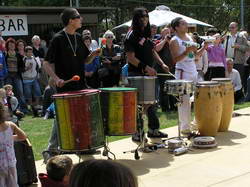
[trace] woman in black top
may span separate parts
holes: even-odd
[[[144,8],[135,8],[132,23],[132,28],[127,34],[124,44],[126,54],[128,59],[129,65],[128,72],[129,76],[140,76],[145,75],[152,76],[156,76],[156,71],[152,67],[155,58],[158,64],[159,63],[162,69],[166,72],[168,72],[168,66],[164,64],[164,63],[160,58],[158,54],[154,49],[154,45],[151,39],[151,33],[149,19],[148,11]],[[149,126],[148,137],[153,138],[164,138],[168,135],[159,131],[159,126],[160,126],[158,117],[156,115],[156,105],[150,105],[147,111],[148,121],[149,121],[148,126]],[[139,141],[138,132],[132,139],[135,141]]]
[[[102,51],[101,62],[103,67],[106,68],[107,68],[108,72],[107,76],[103,77],[102,80],[102,86],[104,87],[108,87],[119,86],[120,75],[121,71],[120,65],[121,57],[121,49],[119,45],[113,44],[113,40],[115,39],[115,35],[110,31],[109,30],[105,32],[104,37],[106,40],[107,41],[105,46],[103,46]]]

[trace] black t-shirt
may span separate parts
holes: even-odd
[[[74,56],[74,53],[68,40],[64,31],[63,30],[59,32],[53,37],[53,38],[50,44],[45,60],[49,62],[50,63],[55,65],[55,72],[60,79],[67,80],[72,78],[72,76],[76,75],[80,76],[80,80],[78,81],[73,81],[64,85],[62,88],[57,88],[58,93],[62,92],[75,91],[80,90],[86,88],[84,70],[85,61],[90,52],[83,42],[80,34],[77,33],[76,36],[77,45],[76,56]],[[75,39],[74,35],[72,35],[68,34],[68,35],[74,50],[75,46]]]
[[[33,48],[33,54],[35,57],[44,58],[45,56],[45,52],[43,48],[39,47],[38,51],[34,46]]]
[[[132,30],[128,32],[124,42],[124,46],[125,52],[133,52],[135,53],[135,57],[140,60],[140,62],[152,67],[154,60],[152,51],[154,47],[154,45],[151,39],[138,36]],[[129,66],[128,71],[131,72],[138,73],[142,73],[142,70],[139,68],[129,63]]]

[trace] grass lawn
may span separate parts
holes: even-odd
[[[30,116],[26,116],[20,123],[21,128],[25,131],[29,138],[33,146],[34,155],[36,160],[42,159],[42,157],[41,153],[47,146],[49,137],[50,137],[51,128],[53,123],[53,119],[45,120],[42,118],[33,118]],[[177,112],[173,112],[165,113],[161,112],[161,110],[158,110],[157,115],[158,115],[160,120],[161,128],[168,128],[176,125],[177,123]],[[234,108],[236,110],[248,107],[250,107],[250,102],[246,102],[248,103],[239,104],[235,105]],[[114,141],[120,139],[126,138],[128,136],[113,136],[109,138],[109,141]]]

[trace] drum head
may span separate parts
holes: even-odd
[[[193,82],[194,81],[186,80],[167,80],[166,79],[165,84],[175,84],[184,83],[182,84],[188,83],[192,84]]]
[[[192,146],[193,144],[193,147],[198,148],[212,148],[217,146],[217,143],[214,137],[208,136],[200,136],[202,137],[198,137],[194,138],[193,142]]]
[[[100,91],[96,89],[85,89],[83,90],[75,91],[65,92],[57,94],[55,94],[51,97],[54,98],[58,98],[71,97],[75,97],[84,95],[88,94],[99,93]]]
[[[206,87],[213,86],[217,86],[220,84],[218,82],[214,81],[201,81],[197,83],[196,82],[196,87],[201,87],[205,86]]]
[[[123,87],[112,87],[108,88],[100,88],[101,91],[106,92],[116,92],[131,91],[136,91],[137,89],[137,88]]]
[[[229,78],[213,78],[212,81],[225,82],[230,82],[233,81]]]

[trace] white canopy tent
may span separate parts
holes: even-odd
[[[208,24],[192,18],[185,16],[175,12],[173,12],[167,7],[163,5],[156,7],[156,9],[150,12],[149,13],[149,18],[150,24],[153,24],[159,27],[162,26],[169,24],[173,19],[177,17],[181,17],[185,20],[186,20],[189,25],[200,25],[209,27],[213,27],[212,25]],[[113,30],[123,27],[130,27],[132,22],[132,20],[129,21],[124,23],[120,25],[113,28]]]

